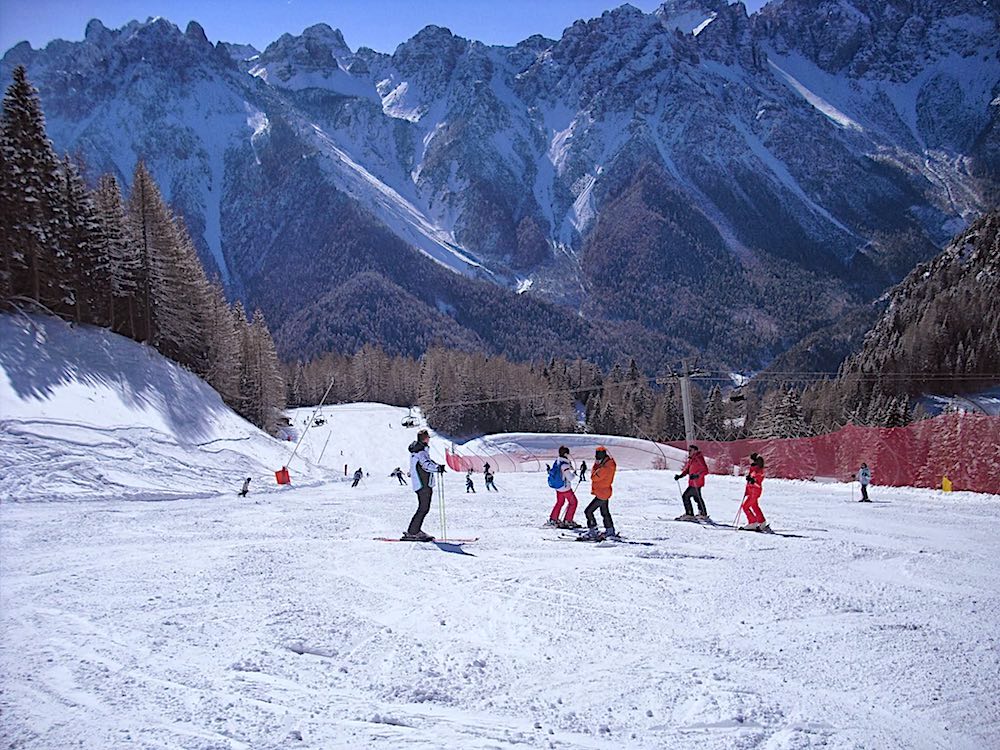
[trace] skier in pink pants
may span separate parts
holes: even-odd
[[[562,528],[580,528],[579,524],[573,521],[578,502],[572,487],[572,482],[576,475],[573,463],[569,456],[569,448],[565,446],[559,446],[559,456],[550,469],[548,482],[549,486],[556,490],[556,501],[546,525]],[[564,503],[566,507],[565,516],[560,520],[560,514]]]

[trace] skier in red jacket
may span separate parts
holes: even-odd
[[[690,445],[689,450],[689,456],[680,474],[674,476],[676,482],[686,475],[690,478],[688,488],[683,492],[682,497],[685,513],[676,518],[680,521],[710,521],[701,491],[705,484],[705,477],[708,472],[708,467],[704,457],[697,445]],[[692,497],[698,505],[698,515],[694,515],[692,505]]]
[[[746,515],[748,523],[740,530],[753,530],[770,534],[771,530],[759,506],[758,501],[762,491],[762,485],[764,478],[764,458],[755,453],[751,453],[751,468],[746,476],[747,482],[744,499],[741,507]]]

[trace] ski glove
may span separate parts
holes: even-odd
[[[675,481],[679,481],[682,477],[683,475],[681,474],[679,474],[674,476]]]
[[[441,474],[445,473],[446,467],[443,465],[438,465],[437,472],[437,473]]]
[[[747,479],[748,484],[756,484],[755,480],[752,475],[747,475],[746,479]]]

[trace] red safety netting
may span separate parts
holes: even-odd
[[[709,460],[710,470],[716,473],[740,473],[747,466],[749,453],[756,452],[765,457],[767,476],[794,479],[821,479],[849,481],[864,461],[872,469],[873,483],[892,486],[940,487],[943,477],[950,479],[954,489],[1000,494],[1000,417],[968,413],[953,413],[942,415],[899,428],[883,428],[847,426],[835,432],[810,438],[776,439],[751,439],[723,442],[698,441],[699,446]],[[683,448],[685,444],[679,441],[671,444]]]

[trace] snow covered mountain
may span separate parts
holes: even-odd
[[[671,355],[690,345],[740,365],[762,360],[880,293],[996,201],[1000,158],[1000,64],[995,7],[972,0],[884,3],[874,0],[783,0],[753,15],[725,0],[670,0],[649,15],[627,5],[570,26],[557,41],[534,36],[513,47],[491,47],[430,25],[389,55],[349,47],[340,32],[323,24],[278,39],[262,52],[231,43],[212,46],[194,21],[182,32],[162,18],[110,30],[93,20],[82,43],[53,42],[41,51],[19,44],[3,57],[2,73],[23,62],[40,90],[51,134],[59,149],[83,152],[93,172],[111,170],[126,182],[136,157],[144,157],[231,291],[265,308],[288,354],[321,348],[317,340],[343,338],[311,306],[327,296],[375,315],[370,283],[347,285],[357,273],[375,273],[392,297],[418,297],[422,317],[448,314],[465,340],[493,341],[477,316],[458,312],[469,297],[499,295],[498,304],[517,311],[518,301],[484,286],[456,284],[431,298],[425,285],[447,286],[428,263],[572,307],[590,318],[660,337]]]

